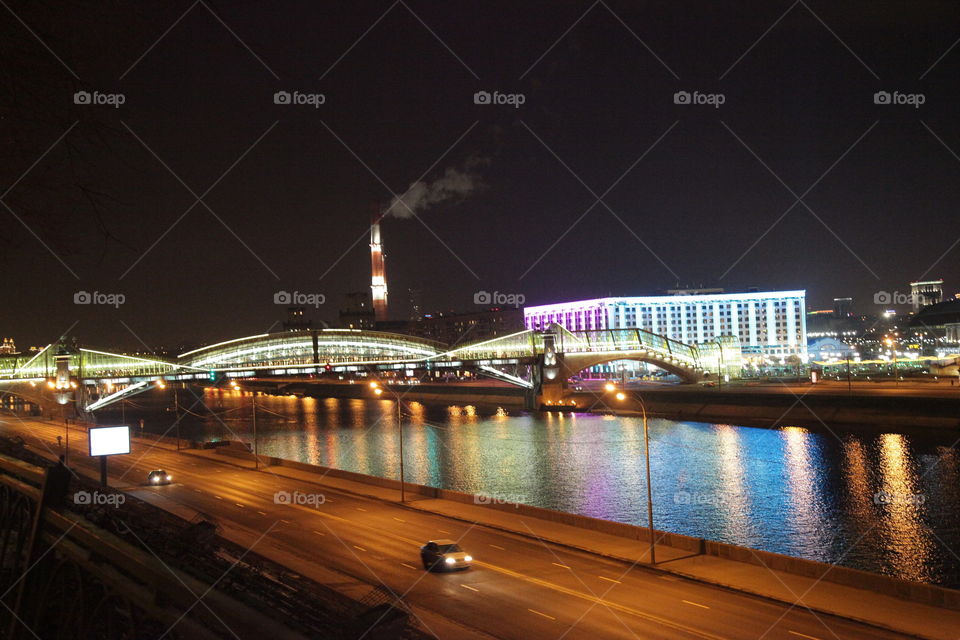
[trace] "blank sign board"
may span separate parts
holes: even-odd
[[[126,454],[130,453],[130,435],[128,426],[114,426],[110,427],[91,427],[88,432],[90,456],[102,456],[109,455]]]

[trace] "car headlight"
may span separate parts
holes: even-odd
[[[473,560],[472,556],[468,555],[464,557],[464,559],[466,562],[470,562]]]
[[[446,557],[445,560],[446,564],[453,564],[455,563],[455,559],[451,557]]]
[[[171,475],[167,475],[166,478],[167,481],[171,481],[172,480],[172,476]]]

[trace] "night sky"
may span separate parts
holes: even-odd
[[[393,317],[408,317],[407,288],[422,288],[425,310],[474,310],[474,292],[522,293],[529,304],[611,295],[641,295],[682,285],[807,290],[809,308],[829,307],[833,297],[853,296],[858,312],[876,313],[875,291],[905,291],[911,278],[943,277],[947,296],[960,290],[960,127],[957,119],[960,17],[954,2],[569,2],[68,2],[6,0],[0,11],[0,93],[3,299],[0,335],[14,337],[21,348],[49,343],[67,330],[88,345],[120,348],[167,347],[221,340],[279,328],[286,308],[273,303],[276,291],[324,294],[327,303],[309,314],[333,322],[345,292],[369,287],[369,214],[422,179],[408,198],[417,216],[389,217],[383,225]],[[121,307],[73,304],[77,291],[123,294]],[[123,94],[122,106],[74,104],[76,91]],[[523,105],[474,104],[477,91],[523,94]],[[324,104],[274,104],[277,91],[323,94]],[[723,96],[723,104],[674,104],[677,91]],[[922,97],[923,104],[874,104],[877,91]]]

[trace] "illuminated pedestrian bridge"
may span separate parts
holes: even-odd
[[[699,348],[639,329],[571,332],[555,324],[543,331],[525,330],[492,339],[452,346],[413,336],[385,332],[345,329],[304,330],[261,334],[229,340],[195,349],[169,359],[140,354],[125,354],[64,345],[50,345],[33,355],[0,357],[0,387],[17,393],[40,388],[67,394],[78,388],[96,400],[82,405],[91,411],[148,388],[151,383],[203,381],[206,385],[227,378],[294,376],[379,370],[434,371],[468,370],[538,392],[545,386],[556,385],[586,367],[623,359],[649,362],[691,382],[703,376]]]

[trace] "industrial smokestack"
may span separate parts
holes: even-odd
[[[378,204],[374,209],[371,218],[371,235],[370,239],[371,259],[371,298],[376,321],[385,321],[387,317],[387,298],[388,294],[385,267],[385,258],[381,237],[380,222],[383,215]]]

